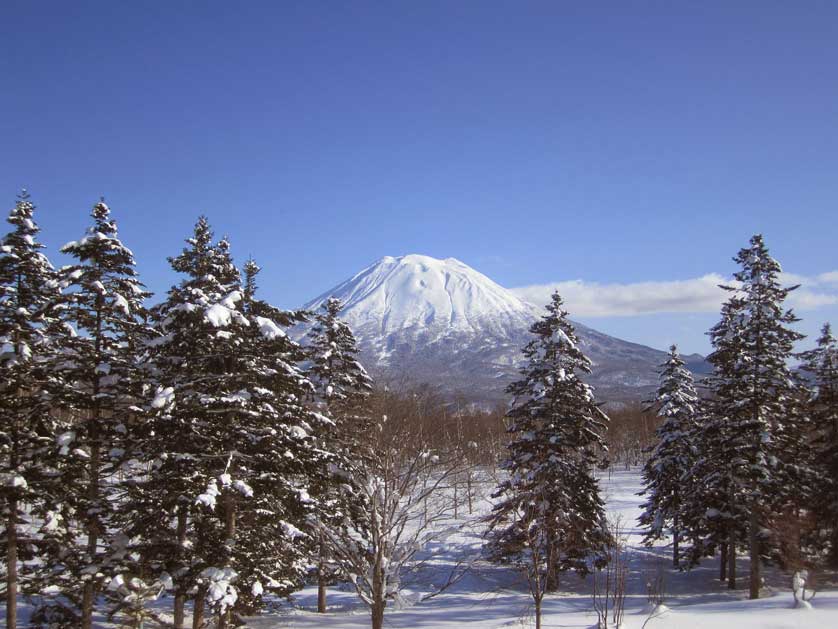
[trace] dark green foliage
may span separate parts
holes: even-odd
[[[260,606],[262,590],[286,594],[298,587],[312,542],[302,531],[316,506],[309,492],[312,477],[322,473],[330,456],[316,446],[315,433],[321,420],[302,405],[311,386],[296,365],[303,357],[300,348],[289,339],[283,329],[301,317],[283,312],[255,298],[257,266],[249,263],[244,286],[230,256],[227,240],[214,244],[207,220],[201,217],[182,254],[169,262],[186,277],[170,290],[166,300],[152,311],[158,336],[152,343],[151,359],[157,394],[149,401],[153,419],[142,444],[151,472],[134,483],[132,512],[146,514],[132,523],[131,535],[141,539],[141,550],[156,571],[171,574],[176,594],[182,597],[197,587],[199,605],[205,597],[213,611],[224,612],[234,606],[248,612]]]
[[[696,457],[692,444],[697,428],[696,419],[699,413],[699,402],[691,373],[684,367],[684,363],[673,344],[668,360],[661,366],[660,383],[653,405],[662,421],[657,430],[658,442],[652,450],[643,470],[644,490],[647,500],[642,506],[644,510],[639,519],[640,524],[648,528],[643,540],[649,544],[664,537],[666,529],[670,529],[674,538],[673,562],[677,565],[679,561],[678,546],[682,525],[680,520],[683,497],[689,493],[686,483]]]
[[[320,527],[351,527],[362,530],[366,508],[364,493],[356,484],[360,481],[353,471],[370,456],[369,433],[372,424],[367,403],[372,387],[372,381],[359,361],[357,343],[349,326],[338,318],[341,310],[341,302],[329,297],[314,317],[314,324],[309,333],[307,374],[314,386],[313,407],[328,418],[317,435],[321,448],[333,454],[334,458],[329,473],[312,487],[320,506],[318,521]],[[338,577],[338,566],[329,559],[335,551],[328,548],[331,537],[322,534],[318,561],[318,580],[320,587],[319,609],[325,608],[325,583]]]
[[[816,348],[801,355],[802,363],[801,368],[811,376],[814,386],[807,405],[813,432],[813,458],[812,463],[815,473],[809,506],[816,515],[816,530],[819,534],[814,540],[816,550],[825,552],[832,567],[838,567],[838,344],[828,323],[823,326],[821,335],[818,339]]]
[[[577,347],[577,339],[558,294],[554,294],[544,317],[531,327],[534,338],[523,350],[527,365],[521,370],[523,378],[509,386],[508,391],[513,397],[507,416],[511,438],[508,459],[504,466],[509,477],[499,485],[493,497],[500,498],[489,519],[488,545],[491,555],[497,560],[514,562],[528,567],[528,573],[542,582],[553,580],[557,572],[572,569],[584,575],[593,560],[596,564],[602,560],[609,539],[601,495],[592,471],[604,448],[602,437],[608,419],[595,402],[591,388],[580,380],[580,375],[590,372],[590,362]]]
[[[681,504],[681,518],[685,539],[690,545],[684,559],[685,566],[695,566],[704,556],[714,553],[720,546],[734,540],[736,545],[743,544],[746,538],[748,513],[741,487],[734,484],[735,466],[741,462],[733,453],[740,445],[734,432],[735,423],[732,415],[742,382],[736,378],[736,361],[742,350],[736,324],[744,307],[742,300],[733,296],[722,306],[721,319],[709,332],[714,351],[707,357],[715,369],[704,383],[712,393],[712,397],[704,402],[693,441],[695,458],[686,480],[685,488],[687,492]]]
[[[726,539],[732,548],[746,543],[751,557],[751,597],[759,597],[761,559],[777,548],[774,516],[787,510],[796,510],[807,493],[811,477],[804,455],[807,429],[805,416],[800,409],[801,390],[791,372],[789,365],[794,343],[804,337],[789,327],[798,320],[790,310],[783,310],[783,303],[793,288],[782,288],[779,282],[780,264],[770,256],[761,236],[756,234],[734,259],[741,267],[734,275],[737,285],[724,288],[733,294],[723,309],[721,322],[710,332],[715,351],[709,358],[715,369],[710,381],[713,397],[698,443],[702,451],[693,478],[698,494],[692,500],[690,526],[695,543],[694,555],[709,551]]]
[[[49,393],[51,388],[49,358],[68,333],[58,318],[61,296],[57,275],[37,239],[40,230],[34,220],[34,206],[24,190],[7,218],[13,229],[0,240],[0,508],[4,561],[0,562],[4,578],[0,589],[9,599],[6,604],[8,625],[14,624],[16,591],[36,589],[30,565],[22,562],[33,557],[38,538],[34,522],[59,509],[61,484],[56,480],[54,451],[56,440],[66,429],[66,421],[51,411]],[[25,503],[29,508],[29,514],[22,509]]]
[[[79,613],[81,626],[89,627],[94,604],[107,579],[122,570],[122,544],[114,535],[114,513],[119,490],[118,473],[129,459],[133,441],[131,434],[135,424],[142,421],[142,409],[138,405],[144,394],[143,349],[148,336],[143,300],[149,296],[138,279],[132,252],[119,241],[116,225],[105,202],[94,205],[91,215],[93,222],[82,239],[66,244],[61,251],[74,258],[74,263],[61,269],[60,275],[65,288],[66,305],[62,312],[63,321],[76,332],[65,339],[53,363],[54,375],[62,385],[52,397],[53,404],[72,418],[72,426],[60,439],[63,526],[53,530],[45,565],[52,573],[50,578],[61,594],[56,603],[67,603]]]

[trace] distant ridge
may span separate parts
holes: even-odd
[[[522,347],[530,338],[528,329],[541,314],[541,307],[525,302],[484,275],[455,258],[439,259],[424,255],[413,254],[397,257],[385,256],[305,305],[306,309],[317,310],[328,297],[337,297],[345,304],[342,318],[348,322],[358,338],[362,361],[379,381],[394,382],[427,383],[450,395],[460,395],[474,402],[493,403],[505,399],[504,387],[516,377]],[[657,385],[657,366],[665,361],[665,352],[615,338],[577,323],[581,347],[594,363],[594,372],[588,380],[596,389],[598,399],[614,402],[643,398]],[[689,367],[700,374],[707,369],[702,356],[686,356]]]

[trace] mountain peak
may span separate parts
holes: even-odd
[[[456,330],[483,330],[487,326],[504,325],[513,321],[517,326],[531,319],[530,307],[509,291],[455,258],[440,259],[420,254],[410,254],[397,257],[385,256],[305,306],[309,309],[317,309],[328,297],[336,297],[344,303],[343,317],[361,334],[374,326],[376,333],[386,334],[397,331],[413,330],[417,334],[437,338]]]
[[[379,265],[393,265],[391,264],[406,265],[415,264],[433,266],[443,266],[447,264],[466,266],[458,259],[451,257],[442,259],[422,254],[411,253],[400,256],[384,256],[375,262],[372,266]]]
[[[430,382],[449,393],[463,393],[472,399],[483,402],[503,400],[506,385],[518,376],[522,348],[531,337],[528,330],[541,314],[537,308],[525,302],[487,277],[455,258],[439,259],[419,254],[410,254],[397,257],[385,256],[306,305],[307,310],[317,310],[329,296],[340,299],[344,306],[341,316],[350,326],[358,339],[362,361],[376,378],[395,381],[405,377],[414,383]],[[581,347],[594,362],[594,373],[586,378],[610,399],[619,400],[645,397],[657,382],[657,368],[667,358],[664,352],[614,338],[576,323]],[[301,339],[305,330],[297,332]]]

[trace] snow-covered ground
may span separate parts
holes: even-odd
[[[769,568],[765,569],[766,585],[762,600],[747,601],[747,559],[739,558],[740,589],[730,592],[718,579],[718,560],[709,560],[691,572],[683,573],[671,568],[671,546],[665,544],[649,549],[640,544],[642,535],[636,524],[640,500],[637,495],[641,488],[639,470],[613,472],[602,479],[610,515],[622,519],[627,540],[630,570],[624,628],[641,628],[650,616],[646,583],[662,569],[665,580],[665,605],[669,610],[647,622],[648,629],[729,628],[735,629],[825,627],[838,626],[838,584],[832,583],[817,593],[811,610],[793,609],[790,576]],[[388,610],[384,626],[402,629],[472,627],[476,629],[512,628],[533,626],[531,601],[522,578],[511,569],[477,561],[464,578],[436,597],[400,610]],[[368,613],[349,589],[338,586],[329,589],[329,613],[316,614],[316,587],[307,588],[294,596],[294,604],[250,621],[248,626],[258,629],[293,628],[356,629],[370,626]],[[591,579],[582,580],[572,574],[562,575],[561,592],[547,596],[544,606],[543,627],[548,628],[588,628],[596,624],[591,597]],[[467,527],[457,536],[446,540],[445,552],[436,564],[439,579],[443,579],[457,561],[479,556],[481,526],[477,524]],[[484,500],[478,505],[484,513],[490,503]],[[416,578],[433,580],[434,574],[425,574]]]
[[[711,627],[715,629],[746,629],[825,628],[838,626],[838,583],[820,575],[821,585],[810,610],[792,609],[791,577],[771,568],[765,568],[766,587],[761,600],[747,601],[747,559],[739,558],[740,589],[730,592],[718,579],[718,560],[709,560],[691,572],[683,573],[671,568],[671,547],[665,543],[650,549],[641,544],[642,533],[636,524],[640,500],[637,495],[641,488],[639,470],[614,472],[602,478],[609,514],[622,519],[628,547],[630,574],[628,579],[626,613],[623,625],[624,629],[640,629],[649,618],[650,607],[647,601],[647,582],[662,570],[665,578],[665,604],[669,611],[648,621],[648,629],[686,629]],[[412,578],[411,589],[428,591],[429,585],[445,581],[453,566],[464,561],[474,561],[473,565],[464,578],[434,598],[411,605],[409,591],[407,604],[400,610],[388,609],[384,626],[398,629],[465,628],[484,629],[533,627],[532,608],[525,582],[511,568],[493,565],[480,559],[482,525],[477,521],[491,504],[485,499],[476,503],[474,515],[463,514],[464,526],[461,532],[439,543],[433,565]],[[358,629],[370,626],[368,612],[349,587],[335,586],[328,591],[329,613],[316,614],[316,587],[309,587],[296,594],[291,604],[283,603],[247,624],[253,629]],[[591,598],[592,579],[581,580],[573,574],[563,575],[559,593],[548,595],[544,601],[543,628],[589,628],[597,624]],[[22,601],[20,627],[25,627],[29,609]],[[169,611],[171,599],[158,602],[161,611]],[[96,627],[114,627],[99,618]],[[5,626],[4,619],[0,618],[0,628]]]

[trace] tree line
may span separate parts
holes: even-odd
[[[132,252],[123,244],[108,206],[102,201],[94,205],[85,235],[60,249],[73,262],[56,270],[44,254],[32,200],[23,192],[7,219],[12,228],[0,244],[0,409],[0,483],[5,571],[6,627],[16,627],[18,593],[33,597],[32,626],[90,627],[96,613],[138,627],[158,614],[149,604],[165,592],[172,597],[171,626],[184,627],[188,603],[195,628],[213,619],[219,628],[234,624],[238,615],[258,612],[267,594],[285,595],[300,588],[313,562],[324,579],[328,562],[321,530],[352,526],[363,534],[371,506],[359,483],[381,461],[367,435],[376,429],[365,404],[372,382],[359,362],[353,335],[337,317],[341,305],[331,299],[318,314],[283,311],[260,299],[257,286],[258,266],[251,259],[238,271],[226,237],[216,241],[207,220],[201,216],[181,253],[168,259],[180,279],[155,306],[145,307],[150,295],[138,277]],[[287,328],[310,319],[310,342],[304,347],[289,339]]]
[[[179,279],[155,305],[137,273],[133,252],[121,242],[116,223],[105,201],[94,204],[85,234],[60,248],[73,262],[56,269],[43,252],[33,203],[24,191],[7,217],[12,229],[0,240],[0,506],[6,559],[2,583],[7,628],[17,627],[19,594],[32,603],[28,627],[90,627],[98,617],[136,628],[150,621],[180,629],[190,620],[192,628],[239,625],[242,617],[261,612],[269,596],[286,596],[312,581],[319,585],[318,611],[326,611],[326,586],[338,579],[350,581],[370,610],[372,627],[382,627],[385,607],[400,599],[404,577],[430,560],[422,550],[455,519],[472,511],[484,479],[476,468],[493,467],[506,441],[503,413],[444,399],[426,387],[376,387],[359,361],[355,335],[340,318],[341,303],[329,298],[318,312],[283,311],[258,297],[259,266],[250,259],[238,270],[227,237],[216,240],[206,217],[200,217],[181,252],[168,260]],[[308,325],[306,342],[299,344],[289,338],[289,327]],[[453,583],[463,572],[456,566],[446,583]]]
[[[733,260],[740,266],[730,285],[721,286],[730,296],[721,308],[721,320],[709,332],[714,350],[708,358],[713,370],[698,390],[674,345],[660,370],[660,386],[649,408],[659,416],[655,437],[646,449],[638,446],[650,437],[645,413],[624,412],[611,444],[620,450],[609,455],[605,435],[608,419],[583,378],[593,367],[581,350],[559,294],[554,294],[545,315],[531,327],[532,340],[525,346],[521,379],[507,387],[511,400],[506,417],[509,440],[503,465],[506,475],[497,486],[493,511],[487,519],[487,548],[490,559],[516,565],[525,575],[534,604],[536,628],[540,628],[543,595],[558,588],[560,574],[572,570],[581,576],[607,568],[618,591],[626,575],[613,566],[620,542],[606,518],[595,468],[618,459],[636,463],[643,458],[644,502],[640,520],[647,543],[672,535],[674,565],[688,570],[707,557],[721,553],[720,578],[736,588],[736,553],[749,554],[749,597],[758,599],[762,585],[761,568],[765,561],[778,561],[784,568],[798,570],[808,565],[838,564],[838,344],[826,324],[814,350],[795,355],[793,345],[804,337],[790,327],[799,320],[783,303],[796,287],[781,287],[779,263],[771,257],[761,235],[755,235]],[[616,590],[605,594],[619,600],[623,594]],[[799,370],[792,369],[794,358],[801,361]],[[625,426],[633,424],[633,434],[626,434]]]
[[[720,320],[709,332],[714,351],[707,358],[714,368],[698,392],[674,345],[661,373],[661,383],[653,403],[662,421],[657,431],[658,439],[643,470],[646,500],[640,522],[648,528],[646,538],[649,543],[670,534],[673,539],[673,564],[690,569],[706,557],[721,554],[720,577],[732,590],[737,584],[736,556],[739,551],[749,555],[749,597],[760,597],[762,564],[773,561],[792,571],[814,566],[838,567],[838,368],[838,343],[826,323],[814,349],[795,355],[793,345],[804,337],[791,327],[799,319],[783,304],[795,287],[781,287],[779,263],[771,257],[762,237],[756,234],[734,259],[739,266],[731,285],[723,287],[730,295],[722,307]]]
[[[318,582],[318,611],[326,610],[326,586],[337,579],[348,581],[369,608],[373,629],[383,627],[385,607],[400,599],[404,580],[431,559],[425,549],[480,499],[480,486],[493,485],[492,510],[486,518],[486,558],[514,565],[526,575],[540,627],[542,597],[559,586],[561,573],[598,571],[614,560],[614,535],[605,513],[596,471],[618,462],[635,465],[645,459],[643,524],[650,542],[672,534],[674,564],[686,568],[720,552],[722,577],[735,588],[736,552],[749,552],[751,597],[759,596],[761,562],[838,561],[838,349],[827,325],[815,349],[800,356],[802,371],[792,370],[795,315],[782,304],[791,290],[779,285],[780,268],[758,235],[734,258],[740,266],[717,325],[711,330],[713,372],[697,387],[674,346],[662,368],[660,389],[649,409],[630,406],[607,415],[584,378],[595,367],[584,354],[559,294],[554,294],[524,350],[520,379],[508,386],[509,409],[484,411],[441,398],[426,388],[396,391],[374,385],[359,359],[354,335],[340,317],[341,303],[329,298],[317,313],[282,310],[259,298],[256,262],[236,267],[228,238],[217,239],[203,216],[170,265],[180,278],[154,306],[104,200],[94,205],[86,234],[61,248],[73,262],[56,270],[43,252],[31,199],[23,192],[7,219],[12,228],[0,243],[0,477],[7,627],[16,627],[18,593],[32,598],[32,626],[89,628],[98,614],[137,628],[150,619],[182,629],[191,610],[192,627],[229,627],[264,608],[266,596],[287,596],[309,580]],[[289,327],[309,324],[306,343],[291,341]],[[159,616],[162,595],[172,598],[167,620]],[[454,566],[441,588],[461,577],[462,566]]]

